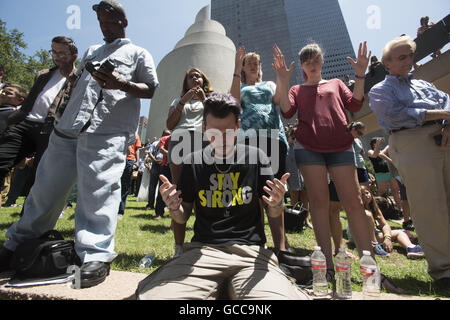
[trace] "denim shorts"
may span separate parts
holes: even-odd
[[[369,182],[369,178],[367,170],[363,168],[357,168],[358,182],[360,183],[364,183]]]
[[[316,152],[309,150],[305,148],[296,140],[294,146],[296,162],[297,166],[314,165],[322,165],[328,167],[334,167],[339,166],[352,165],[356,167],[356,159],[354,151],[353,146],[346,150],[341,152],[323,153]]]

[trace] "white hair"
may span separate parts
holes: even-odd
[[[404,35],[394,39],[387,43],[383,49],[381,62],[384,64],[391,59],[391,52],[393,48],[401,45],[408,44],[414,53],[416,50],[416,44],[413,39],[409,36],[408,35]]]

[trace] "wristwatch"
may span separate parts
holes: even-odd
[[[121,90],[125,92],[127,92],[131,89],[131,85],[130,81],[126,81],[125,85],[123,86]]]

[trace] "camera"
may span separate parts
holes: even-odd
[[[91,74],[97,71],[102,71],[106,73],[111,73],[114,71],[115,67],[114,63],[109,59],[107,59],[103,64],[95,63],[95,64],[91,62],[87,62],[85,66],[86,70]]]
[[[55,118],[51,116],[47,116],[49,117],[46,117],[43,125],[42,125],[40,134],[50,134],[54,126]]]

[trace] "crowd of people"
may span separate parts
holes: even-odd
[[[30,92],[14,84],[2,85],[1,102],[0,174],[2,187],[14,171],[13,185],[20,180],[20,172],[31,162],[31,187],[25,200],[20,219],[10,227],[0,251],[0,272],[7,270],[17,244],[53,229],[76,183],[75,248],[81,269],[81,287],[91,287],[105,281],[115,256],[114,235],[118,221],[125,213],[128,194],[144,195],[147,210],[155,210],[155,219],[160,220],[166,209],[170,212],[174,237],[174,258],[138,284],[137,299],[208,299],[217,297],[224,289],[232,299],[311,299],[279,267],[276,252],[291,250],[284,227],[284,207],[289,197],[291,206],[300,202],[308,211],[307,225],[314,230],[315,238],[326,258],[327,280],[333,282],[335,275],[333,258],[344,245],[340,215],[343,210],[348,219],[347,237],[356,247],[359,257],[367,250],[373,255],[388,256],[396,240],[410,258],[426,257],[431,277],[438,283],[448,285],[450,277],[450,185],[450,105],[449,96],[425,81],[411,79],[415,44],[409,36],[400,36],[384,47],[381,63],[389,74],[369,92],[370,107],[389,136],[389,144],[384,146],[383,138],[375,137],[366,153],[362,141],[366,128],[362,122],[349,122],[346,112],[358,112],[364,104],[364,82],[371,55],[366,42],[360,43],[356,59],[347,58],[355,73],[355,80],[323,79],[322,71],[325,55],[318,43],[307,44],[298,54],[304,82],[293,87],[289,85],[295,62],[288,66],[280,48],[274,44],[272,65],[277,77],[276,82],[263,80],[260,55],[241,47],[237,49],[233,79],[228,93],[216,93],[205,72],[194,66],[185,72],[180,93],[175,92],[168,108],[166,127],[161,136],[143,145],[136,133],[141,99],[150,99],[159,85],[152,57],[148,51],[133,44],[124,34],[128,23],[123,5],[114,0],[104,0],[93,7],[106,43],[88,48],[77,71],[74,65],[78,52],[74,42],[66,37],[55,37],[51,42],[54,68],[40,72]],[[386,221],[388,217],[381,203],[390,199],[403,221],[403,229],[392,229]],[[185,242],[186,221],[195,213],[194,236],[190,243]],[[274,242],[274,251],[265,248],[265,214]],[[371,60],[373,66],[381,64],[376,58]],[[409,231],[417,231],[417,239]],[[359,259],[348,251],[351,259]]]

